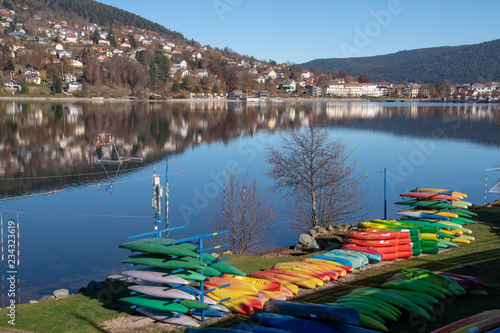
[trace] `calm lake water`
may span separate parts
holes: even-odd
[[[366,184],[370,189],[369,196],[362,198],[370,208],[368,218],[383,218],[384,168],[388,170],[388,218],[394,217],[399,193],[414,186],[428,186],[458,189],[469,194],[469,201],[483,204],[485,187],[485,169],[500,167],[500,105],[391,103],[271,103],[259,106],[225,102],[149,104],[137,103],[30,103],[0,102],[0,202],[6,243],[7,221],[19,219],[20,231],[20,259],[17,276],[21,285],[21,302],[36,299],[59,288],[67,288],[74,293],[91,280],[102,281],[110,274],[119,273],[126,267],[118,262],[127,256],[127,252],[116,247],[131,235],[153,231],[153,213],[151,206],[153,191],[151,176],[160,173],[164,185],[166,168],[165,159],[169,155],[169,219],[171,227],[184,226],[188,228],[171,232],[171,237],[176,239],[200,235],[212,231],[207,224],[206,211],[220,195],[222,179],[232,170],[245,171],[267,189],[273,184],[264,174],[268,168],[264,158],[266,146],[279,144],[281,130],[303,126],[310,114],[328,122],[332,137],[341,138],[352,148],[361,168],[367,175]],[[115,142],[128,156],[145,158],[143,163],[127,163],[124,168],[97,165],[97,154],[109,152],[109,146],[96,146],[96,134],[112,133]],[[286,222],[280,216],[281,197],[272,196],[278,216],[266,249],[295,244],[298,235],[287,228]],[[500,180],[500,172],[492,171],[488,173],[489,188]],[[8,270],[6,258],[0,265],[4,276]],[[498,194],[488,193],[487,201],[498,199]]]

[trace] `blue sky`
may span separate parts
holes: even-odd
[[[187,38],[219,48],[228,47],[239,53],[253,56],[258,59],[298,63],[320,58],[380,55],[405,50],[438,46],[451,46],[478,43],[500,38],[499,20],[500,0],[485,0],[474,2],[459,0],[385,0],[381,1],[365,0],[350,1],[314,0],[305,1],[287,0],[189,0],[185,1],[161,0],[98,0],[103,3],[129,11],[183,34]]]

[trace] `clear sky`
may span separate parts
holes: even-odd
[[[129,11],[181,33],[187,38],[196,40],[202,44],[221,48],[228,47],[239,53],[249,55],[262,60],[272,59],[281,62],[300,63],[319,58],[372,56],[419,48],[473,44],[500,38],[500,0],[482,0],[475,2],[460,0],[358,0],[354,1],[324,0],[299,1],[295,0],[239,0],[98,0],[103,3]]]

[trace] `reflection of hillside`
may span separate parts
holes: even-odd
[[[146,163],[153,162],[169,154],[179,153],[192,146],[221,140],[225,142],[243,135],[251,135],[262,129],[277,127],[277,109],[271,106],[262,111],[258,106],[249,108],[242,104],[220,102],[207,104],[192,104],[184,103],[164,104],[135,103],[127,104],[100,104],[78,103],[69,104],[31,103],[18,104],[10,102],[0,105],[0,176],[4,179],[0,186],[1,193],[8,196],[39,191],[43,189],[57,189],[68,184],[80,184],[95,181],[105,175],[80,175],[104,171],[95,161],[110,149],[96,146],[96,135],[105,132],[112,133],[114,141],[130,156],[143,157]]]
[[[500,145],[500,136],[498,130],[500,122],[500,105],[490,104],[486,105],[470,104],[451,105],[443,104],[432,105],[420,104],[403,104],[392,106],[392,103],[381,104],[375,103],[352,103],[344,106],[340,103],[327,103],[324,107],[320,106],[320,110],[316,110],[317,114],[325,113],[327,118],[344,127],[366,129],[392,133],[399,135],[429,138],[435,138],[463,140],[486,145]]]
[[[372,103],[273,103],[250,105],[220,101],[203,103],[104,103],[100,104],[84,103],[20,103],[8,102],[0,103],[0,175],[2,196],[56,189],[70,185],[80,185],[102,179],[103,175],[87,175],[102,170],[96,163],[97,158],[106,152],[106,147],[96,147],[95,140],[97,134],[105,132],[113,133],[114,140],[128,155],[144,158],[146,164],[159,160],[169,154],[176,154],[196,145],[218,141],[227,142],[234,138],[251,135],[261,130],[281,129],[302,124],[308,114],[340,126],[389,132],[394,134],[431,138],[435,129],[442,129],[447,138],[466,140],[487,145],[500,145],[498,130],[500,105],[469,105]],[[46,177],[31,179],[27,177]]]

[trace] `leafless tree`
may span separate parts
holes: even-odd
[[[229,230],[229,232],[221,235],[223,241],[230,243],[229,248],[234,254],[243,255],[253,252],[259,249],[265,241],[267,237],[275,215],[272,205],[266,194],[262,194],[262,188],[255,180],[249,181],[247,173],[243,172],[242,176],[238,176],[233,173],[229,176],[223,190],[223,196],[218,201],[217,205],[208,212],[210,226],[218,231]]]
[[[310,117],[308,126],[295,130],[289,130],[286,134],[282,134],[282,144],[278,147],[269,147],[266,152],[266,159],[271,168],[266,174],[276,182],[272,189],[283,193],[286,207],[285,211],[290,223],[291,228],[300,232],[307,230],[315,226],[321,226],[325,227],[343,222],[350,222],[364,216],[366,212],[366,206],[362,199],[367,190],[363,185],[364,173],[357,169],[358,162],[352,157],[353,151],[340,139],[334,139],[330,137],[328,129]]]

